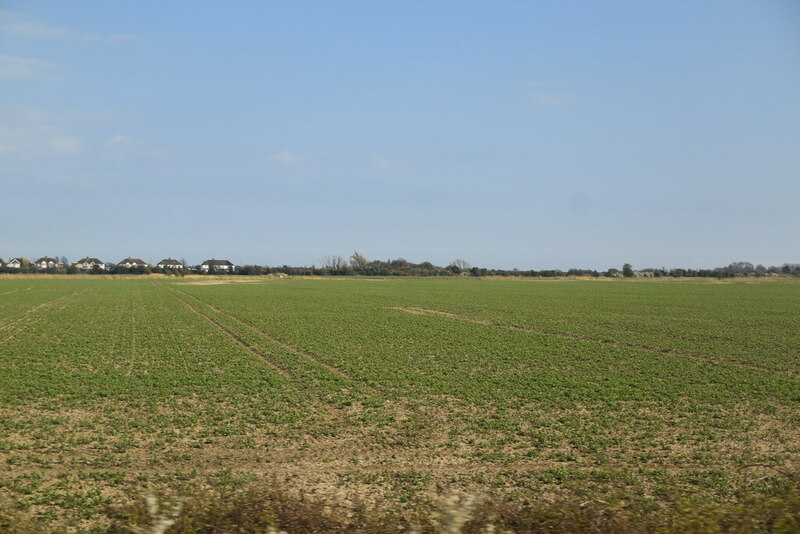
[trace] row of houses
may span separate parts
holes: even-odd
[[[68,266],[79,270],[92,271],[108,271],[114,268],[136,269],[153,268],[150,264],[138,258],[128,257],[115,264],[105,262],[93,257],[86,257]],[[0,257],[0,267],[11,269],[20,269],[30,266],[41,270],[54,269],[64,269],[68,267],[64,262],[52,257],[42,257],[33,262],[23,258],[13,258],[5,263]],[[211,259],[205,261],[195,269],[201,272],[236,272],[236,266],[228,260]],[[160,269],[191,269],[182,262],[171,258],[167,258],[160,261],[156,266]]]

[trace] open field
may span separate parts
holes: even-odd
[[[478,279],[262,279],[245,283],[207,283],[162,277],[126,279],[11,277],[0,279],[0,498],[32,515],[75,530],[105,525],[108,505],[128,503],[153,489],[187,495],[199,488],[238,488],[266,481],[348,506],[358,499],[396,510],[457,489],[514,502],[580,497],[610,501],[618,493],[656,507],[682,499],[709,503],[736,500],[744,492],[765,491],[775,479],[800,474],[800,281],[782,279],[761,283],[482,280]]]

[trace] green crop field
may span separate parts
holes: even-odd
[[[359,499],[398,509],[456,490],[514,502],[571,497],[612,500],[617,492],[657,507],[680,498],[696,502],[724,502],[768,487],[776,478],[800,474],[800,282],[784,279],[755,282],[438,279],[266,279],[80,278],[10,277],[0,279],[0,502],[74,531],[106,524],[108,507],[126,504],[153,490],[189,495],[198,488],[241,488],[266,481],[347,504]]]

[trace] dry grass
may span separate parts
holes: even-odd
[[[519,533],[576,534],[663,534],[678,532],[693,534],[723,534],[797,533],[800,529],[800,488],[797,480],[787,479],[767,493],[756,496],[744,494],[734,501],[699,505],[685,501],[674,501],[672,507],[658,508],[644,506],[637,502],[634,495],[619,494],[608,500],[594,499],[590,496],[556,501],[540,501],[523,505],[493,499],[454,494],[406,511],[377,507],[358,502],[343,505],[339,502],[312,498],[307,495],[288,492],[275,486],[252,487],[245,490],[220,492],[210,491],[199,492],[187,499],[167,495],[151,496],[138,502],[110,509],[111,524],[106,528],[94,530],[97,534],[206,534],[280,533],[299,534],[330,532],[370,534],[374,533],[457,534]],[[0,530],[6,534],[57,534],[24,515],[0,507]]]

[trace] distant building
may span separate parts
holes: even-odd
[[[185,268],[184,264],[179,261],[174,259],[168,258],[169,259],[164,259],[160,261],[157,265],[158,268],[165,269],[180,269]]]
[[[95,267],[101,270],[106,270],[106,264],[97,258],[85,257],[72,265],[78,269],[85,270],[91,270]]]
[[[148,264],[142,260],[137,258],[129,258],[124,259],[117,264],[117,267],[124,267],[129,269],[137,267],[141,268],[148,267]]]
[[[33,264],[37,267],[41,269],[56,268],[62,266],[57,259],[49,257],[43,257],[36,260]]]
[[[222,260],[210,259],[212,260],[207,260],[201,264],[200,268],[201,272],[208,273],[209,271],[214,272],[235,272],[235,265],[227,260]]]
[[[19,269],[23,266],[24,262],[24,258],[12,258],[7,264],[6,262],[6,267],[15,269]]]

